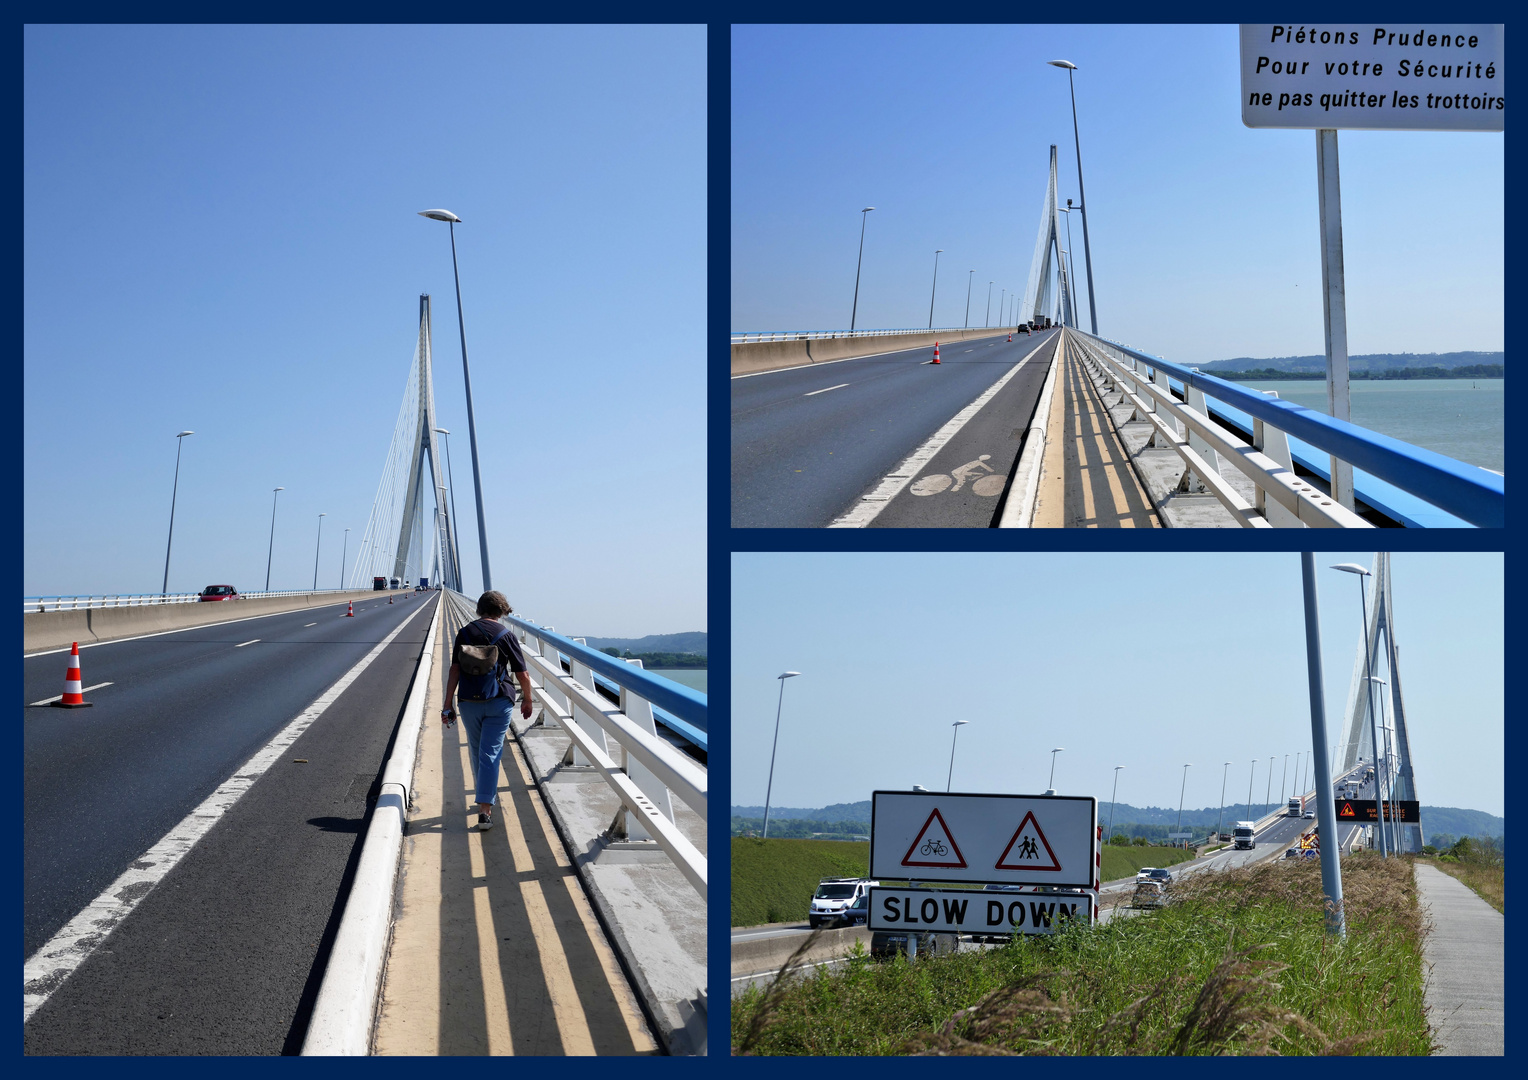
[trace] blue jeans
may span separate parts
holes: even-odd
[[[482,701],[458,700],[458,710],[468,738],[469,754],[475,777],[476,802],[489,805],[496,804],[497,781],[505,738],[509,728],[514,702],[510,697],[500,697]]]

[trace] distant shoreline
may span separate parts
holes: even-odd
[[[1350,381],[1479,380],[1504,379],[1504,365],[1481,365],[1470,368],[1418,368],[1392,369],[1375,372],[1352,370],[1349,374]],[[1325,379],[1325,371],[1286,371],[1271,369],[1253,369],[1234,371],[1207,371],[1203,372],[1230,381],[1312,381]]]

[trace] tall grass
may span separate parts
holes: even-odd
[[[869,843],[794,839],[764,839],[735,837],[731,841],[732,868],[731,925],[736,927],[788,921],[806,921],[812,897],[822,877],[862,877],[868,872]]]
[[[1342,943],[1326,935],[1318,864],[1300,860],[1196,876],[1177,886],[1173,905],[1150,914],[1117,919],[1099,928],[1079,926],[1051,938],[1019,938],[999,949],[965,952],[910,964],[902,956],[881,964],[858,956],[841,970],[782,980],[767,992],[753,988],[732,1003],[733,1042],[737,1053],[842,1055],[891,1054],[972,1055],[1049,1054],[1428,1054],[1430,1046],[1422,999],[1421,926],[1409,861],[1356,856],[1343,860],[1348,936]]]
[[[1144,866],[1167,867],[1195,858],[1195,852],[1190,849],[1144,846],[1105,846],[1101,850],[1101,872],[1103,882],[1113,881],[1132,876]]]

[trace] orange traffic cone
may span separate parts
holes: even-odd
[[[70,708],[91,707],[94,703],[84,701],[81,688],[81,675],[78,643],[74,641],[66,675],[66,683],[62,697],[51,704],[57,707]]]
[[[1007,337],[1007,342],[1012,342],[1013,338],[1013,336],[1011,332],[1010,332]]]
[[[389,605],[392,605],[394,602],[392,595],[390,593],[389,598]]]
[[[939,345],[936,340],[934,347],[934,353],[932,361],[932,364],[938,365],[942,362],[940,360]]]
[[[347,604],[347,610],[346,617],[354,617],[353,602]]]

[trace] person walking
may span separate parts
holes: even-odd
[[[496,801],[499,767],[516,697],[514,683],[517,679],[522,693],[521,717],[528,720],[532,712],[531,686],[523,654],[510,628],[498,620],[513,611],[503,593],[489,590],[480,596],[476,609],[479,619],[462,627],[455,637],[441,718],[448,727],[457,719],[457,705],[467,733],[478,812],[476,830],[485,832],[493,827],[493,807]]]

